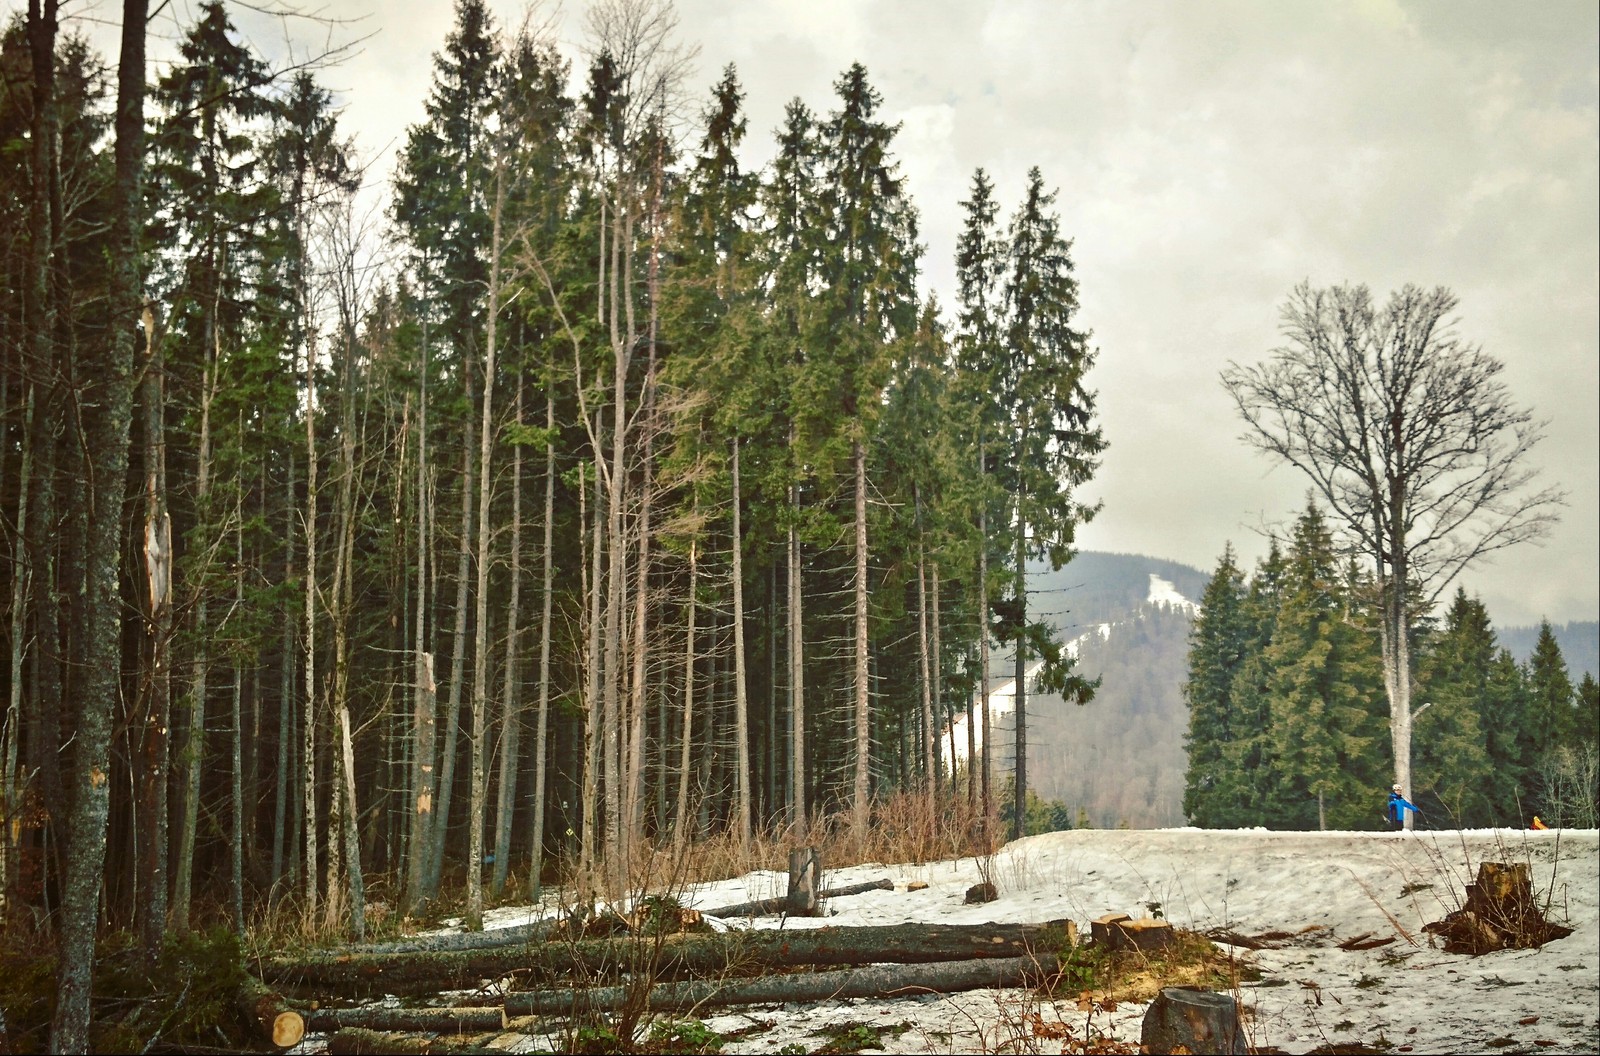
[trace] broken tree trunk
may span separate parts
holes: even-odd
[[[610,1010],[642,1002],[646,1011],[669,1011],[718,1006],[829,1000],[836,998],[880,998],[1023,986],[1047,976],[1057,960],[1053,955],[872,966],[820,972],[764,976],[747,980],[675,982],[650,987],[642,997],[631,988],[622,986],[508,994],[505,1002],[508,1015],[550,1015],[582,1010]]]
[[[788,856],[789,866],[789,880],[787,898],[787,913],[792,916],[808,917],[817,915],[821,869],[819,851],[814,847],[806,847],[791,851]]]
[[[785,895],[727,906],[701,910],[702,915],[721,918],[777,915],[786,911],[789,905],[789,897]],[[876,890],[893,890],[893,882],[886,878],[875,881],[823,890],[816,895],[819,901],[865,893]]]
[[[623,972],[649,972],[657,977],[747,975],[778,967],[911,963],[1020,957],[1059,949],[1066,943],[1066,921],[1040,924],[933,925],[916,923],[889,926],[749,931],[540,944],[465,951],[431,951],[386,955],[331,953],[274,958],[263,965],[267,978],[281,983],[349,993],[416,993],[458,988],[516,973],[534,981],[548,981],[579,972],[587,978],[615,978]]]
[[[1480,862],[1476,883],[1467,886],[1467,896],[1462,908],[1450,913],[1442,920],[1425,925],[1423,931],[1443,935],[1447,952],[1477,955],[1507,948],[1534,948],[1572,933],[1572,929],[1547,922],[1535,901],[1528,863]]]
[[[236,1003],[247,1021],[258,1030],[260,1036],[280,1048],[291,1047],[301,1042],[307,1027],[301,1014],[289,1006],[282,996],[254,978],[247,976],[239,989]]]

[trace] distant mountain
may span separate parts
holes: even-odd
[[[1030,610],[1048,618],[1077,654],[1081,673],[1103,680],[1093,702],[1081,708],[1054,694],[1029,694],[1029,784],[1042,798],[1064,802],[1075,817],[1081,808],[1093,826],[1170,827],[1184,824],[1181,803],[1187,762],[1183,739],[1187,729],[1187,709],[1180,689],[1187,676],[1188,634],[1209,574],[1181,563],[1139,555],[1084,552],[1058,573],[1039,568],[1030,575]],[[1012,679],[1000,676],[991,686],[996,732],[995,761],[1001,773],[1010,771],[1014,724]],[[998,656],[995,670],[1010,670]]]
[[[1600,679],[1600,621],[1574,621],[1563,624],[1552,624],[1551,628],[1574,684],[1580,682],[1585,672]],[[1526,663],[1531,657],[1538,639],[1539,627],[1535,626],[1517,626],[1494,629],[1498,642],[1510,651],[1519,662]]]

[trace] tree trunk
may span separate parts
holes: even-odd
[[[476,568],[471,753],[469,797],[469,826],[465,916],[468,930],[481,930],[483,910],[482,875],[486,805],[486,779],[485,740],[488,706],[489,653],[488,606],[491,537],[489,517],[492,488],[492,457],[495,428],[492,409],[495,382],[500,286],[500,251],[505,191],[503,170],[496,170],[490,257],[486,344],[479,444]]]
[[[721,907],[708,908],[699,910],[702,915],[721,918],[769,916],[784,913],[789,907],[789,897],[786,895]],[[894,890],[894,884],[890,879],[874,881],[819,891],[815,897],[820,901],[880,890]]]
[[[588,979],[636,971],[647,960],[659,976],[756,975],[776,969],[803,966],[894,964],[902,965],[1047,956],[1066,940],[1068,921],[1046,923],[954,925],[914,923],[878,926],[748,930],[658,937],[648,935],[562,942],[536,941],[487,948],[374,954],[337,950],[271,958],[262,965],[264,978],[281,984],[341,993],[425,993],[474,985],[515,971],[544,982],[575,975]]]
[[[491,893],[497,900],[503,893],[508,874],[512,825],[520,765],[520,736],[522,720],[519,665],[519,616],[522,532],[521,504],[522,486],[522,445],[513,447],[511,506],[512,514],[510,545],[510,591],[507,608],[506,648],[501,721],[501,736],[495,828],[494,865]],[[524,386],[524,376],[519,370],[515,402],[515,422],[522,425]]]
[[[384,1032],[351,1027],[339,1029],[329,1040],[327,1051],[333,1056],[455,1056],[469,1054],[497,1054],[502,1050],[435,1037],[413,1037],[402,1033]]]
[[[317,836],[318,832],[316,782],[316,585],[317,567],[318,459],[316,445],[315,357],[313,345],[308,335],[305,352],[306,395],[304,411],[306,432],[307,486],[303,524],[306,546],[304,604],[304,666],[302,730],[302,813],[304,820],[304,914],[306,921],[312,920],[318,901]]]
[[[932,686],[930,656],[926,552],[921,527],[921,512],[920,489],[914,487],[916,514],[918,524],[917,575],[918,607],[918,647],[922,740],[920,745],[927,802],[928,816],[932,820],[937,799],[938,769],[936,762],[936,733],[932,700]]]
[[[87,448],[93,469],[89,532],[86,539],[87,625],[84,629],[80,706],[74,732],[72,799],[67,813],[65,872],[58,929],[56,1003],[48,1046],[52,1052],[89,1052],[90,1001],[110,802],[109,759],[113,717],[119,692],[121,518],[128,465],[128,445],[132,411],[133,329],[139,316],[139,254],[143,129],[145,0],[124,0],[122,42],[118,73],[110,292],[110,346],[89,373],[104,388],[98,413],[89,421]]]
[[[288,1005],[282,996],[252,977],[247,976],[240,987],[235,1004],[247,1022],[258,1030],[260,1038],[281,1049],[290,1048],[300,1043],[306,1031],[306,1023],[300,1013]]]
[[[740,852],[748,847],[753,835],[750,744],[744,619],[741,512],[739,441],[736,436],[732,442],[731,472],[732,482],[732,572],[733,632],[735,675],[735,728],[737,763],[737,800],[735,812]]]
[[[870,746],[871,714],[869,694],[868,649],[868,587],[867,576],[868,552],[865,455],[863,443],[858,439],[853,442],[855,541],[854,610],[854,722],[855,748],[852,808],[852,825],[857,839],[865,839],[869,818],[870,796]]]
[[[143,461],[146,508],[144,539],[147,608],[145,615],[148,667],[143,680],[143,702],[138,733],[137,872],[134,907],[140,942],[146,961],[153,964],[161,953],[166,931],[167,906],[168,766],[171,689],[170,651],[172,632],[173,549],[171,520],[167,507],[164,408],[164,358],[154,334],[154,319],[148,302],[142,312],[145,341],[145,368],[140,390],[144,437]]]
[[[1015,734],[1013,823],[1013,839],[1027,836],[1026,821],[1027,797],[1026,747],[1026,652],[1024,632],[1027,616],[1026,573],[1026,526],[1022,511],[1020,492],[1017,502],[1017,530],[1016,545],[1017,579],[1016,594],[1018,617],[1015,644],[1015,678],[1013,691]]]
[[[849,998],[884,998],[1023,986],[1048,976],[1048,970],[1039,959],[1029,956],[974,961],[968,960],[907,965],[878,965],[823,972],[776,975],[746,981],[667,983],[652,987],[646,1000],[646,1011],[658,1012],[744,1004],[811,1002]],[[506,995],[507,1015],[548,1015],[583,1009],[594,1011],[616,1009],[637,1000],[632,987],[622,986],[551,992],[531,992]]]
[[[546,771],[548,756],[547,736],[550,692],[550,641],[552,626],[553,573],[553,532],[555,473],[554,401],[553,384],[547,383],[546,420],[545,499],[542,550],[539,691],[534,754],[534,791],[531,803],[533,816],[531,883],[531,895],[536,901],[540,894],[544,841]],[[583,524],[580,517],[579,528],[581,534]]]
[[[411,781],[413,792],[410,815],[404,907],[413,913],[426,897],[426,879],[431,843],[435,797],[435,739],[437,716],[437,697],[433,654],[426,649],[427,615],[432,594],[429,589],[430,489],[427,449],[427,383],[429,360],[427,319],[423,316],[418,413],[416,508],[416,609],[413,647],[414,663],[412,742],[413,757]]]
[[[685,635],[683,704],[676,812],[673,825],[675,854],[682,858],[691,828],[689,810],[689,799],[692,749],[694,741],[695,666],[696,660],[695,645],[698,583],[698,539],[690,541],[689,566],[689,585]]]
[[[978,633],[980,686],[981,758],[980,776],[981,808],[985,854],[993,843],[989,827],[994,812],[992,793],[992,719],[990,703],[990,611],[987,580],[988,560],[987,512],[988,508],[986,487],[980,487],[979,521],[978,586],[977,608],[979,619]],[[979,447],[979,467],[980,483],[986,485],[986,469],[984,449],[980,433]]]
[[[788,602],[790,718],[791,808],[791,821],[796,837],[803,840],[807,836],[808,820],[805,757],[805,721],[801,547],[796,520],[799,514],[799,487],[797,481],[790,481],[789,492],[791,521],[788,527],[788,573],[787,582]],[[795,443],[795,427],[791,424],[789,432],[789,444],[792,453]]]
[[[353,1028],[375,1031],[445,1034],[478,1033],[504,1029],[508,1019],[503,1006],[431,1008],[392,1008],[368,1006],[356,1008],[333,1008],[314,1010],[308,1017],[307,1026],[311,1031],[326,1032],[343,1031]],[[400,1051],[396,1046],[372,1050],[387,1053]]]
[[[343,832],[350,903],[350,934],[356,942],[364,941],[365,936],[365,895],[359,843],[359,814],[356,797],[355,764],[348,706],[341,703],[338,714],[340,727],[343,786],[342,791],[345,801]]]

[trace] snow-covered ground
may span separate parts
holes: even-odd
[[[1256,935],[1277,931],[1298,933],[1285,947],[1253,952],[1263,978],[1240,989],[1251,1045],[1299,1054],[1332,1044],[1362,1044],[1387,1051],[1425,1053],[1514,1052],[1592,1053],[1600,1050],[1600,843],[1596,830],[1530,832],[1503,830],[1386,833],[1171,830],[1078,830],[1031,837],[1002,848],[992,864],[999,900],[965,906],[964,893],[981,879],[973,859],[916,865],[868,864],[824,872],[824,888],[884,878],[927,883],[922,890],[883,890],[833,900],[823,918],[760,920],[739,926],[799,928],[915,922],[1035,922],[1072,917],[1087,934],[1089,921],[1114,910],[1139,917],[1157,912],[1181,927]],[[1028,1036],[1029,1013],[1071,1027],[1075,1037],[1104,1036],[1137,1045],[1146,1004],[1124,1003],[1111,1012],[1044,1005],[1029,991],[1012,990],[886,1000],[836,1000],[818,1004],[758,1006],[711,1014],[705,1024],[726,1037],[725,1054],[818,1050],[830,1025],[910,1026],[883,1039],[882,1053],[1064,1052],[1063,1040]],[[1574,928],[1572,935],[1538,948],[1471,957],[1444,953],[1421,928],[1459,906],[1466,886],[1482,860],[1529,862],[1539,894],[1550,899],[1550,919]],[[759,872],[690,889],[686,901],[708,908],[783,893],[787,872]],[[545,1037],[503,1037],[510,1051],[549,1051]],[[1367,951],[1342,951],[1337,944],[1364,935],[1396,941]],[[527,909],[494,911],[489,926],[510,926],[530,919]]]

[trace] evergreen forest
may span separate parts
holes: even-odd
[[[240,932],[265,915],[360,937],[369,907],[424,918],[448,898],[478,928],[485,904],[559,882],[596,895],[628,890],[654,856],[704,842],[869,833],[878,807],[900,795],[990,818],[999,789],[986,762],[947,773],[934,738],[985,692],[991,665],[1047,658],[1042,682],[1086,701],[1094,692],[1028,605],[1027,564],[1064,565],[1095,505],[1081,496],[1104,449],[1088,375],[1097,353],[1077,321],[1077,278],[1053,191],[1037,168],[1007,205],[981,168],[971,176],[952,305],[921,293],[917,209],[905,189],[882,99],[859,63],[840,72],[831,98],[790,102],[763,167],[747,170],[742,85],[729,66],[705,99],[683,97],[686,56],[665,3],[597,4],[586,26],[593,60],[576,69],[540,30],[497,27],[482,0],[460,0],[430,72],[424,120],[409,129],[381,218],[361,206],[365,164],[315,68],[271,69],[218,1],[200,4],[173,61],[144,83],[144,0],[127,0],[122,54],[114,65],[58,25],[56,2],[33,4],[4,28],[0,129],[5,281],[0,282],[0,501],[5,527],[0,875],[7,912],[55,922],[60,949],[58,1031],[83,1012],[96,929],[127,929],[153,957],[166,935],[221,921]]]
[[[1276,539],[1248,577],[1229,546],[1208,582],[1192,632],[1184,692],[1189,711],[1183,812],[1200,827],[1295,829],[1373,829],[1385,827],[1384,805],[1392,774],[1371,577],[1341,555],[1328,521],[1315,503],[1309,503],[1287,539]],[[1436,829],[1500,826],[1527,827],[1535,814],[1551,825],[1594,827],[1600,799],[1597,777],[1600,687],[1588,672],[1575,685],[1549,622],[1541,623],[1530,658],[1521,663],[1498,641],[1483,603],[1459,586],[1446,609],[1417,627],[1412,800],[1422,813],[1419,825]]]

